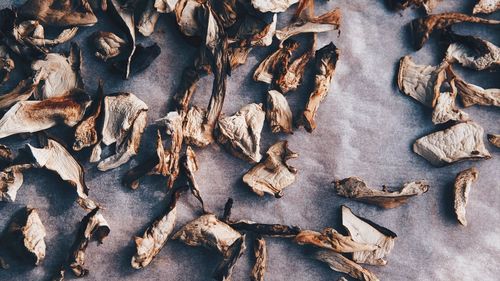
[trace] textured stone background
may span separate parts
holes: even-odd
[[[434,37],[421,51],[415,52],[409,42],[407,23],[421,13],[415,10],[393,13],[387,10],[381,0],[317,1],[317,15],[333,7],[341,7],[344,18],[340,37],[334,32],[319,35],[319,47],[333,41],[341,50],[341,56],[329,95],[320,108],[317,119],[319,128],[311,135],[299,129],[291,136],[273,135],[266,124],[262,138],[262,153],[276,140],[288,138],[291,148],[301,156],[291,163],[299,169],[298,181],[286,190],[283,198],[258,198],[241,183],[241,176],[252,166],[232,156],[216,144],[197,152],[201,168],[196,176],[209,209],[219,215],[228,196],[236,199],[232,217],[270,223],[293,224],[316,230],[329,226],[340,229],[340,204],[346,204],[356,213],[389,228],[399,235],[385,267],[368,267],[383,280],[497,280],[500,273],[500,184],[498,150],[487,144],[493,156],[492,160],[477,162],[464,162],[442,168],[434,168],[410,149],[415,139],[439,129],[431,123],[431,111],[398,92],[394,81],[399,58],[409,53],[419,64],[438,64],[444,52]],[[139,160],[154,153],[153,143],[155,129],[150,126],[145,133],[139,157],[114,171],[103,173],[87,162],[88,153],[76,154],[84,165],[91,197],[106,207],[104,213],[112,230],[103,245],[91,244],[87,251],[87,264],[91,274],[83,280],[208,280],[217,262],[217,256],[208,250],[188,247],[178,242],[169,242],[148,268],[137,271],[130,268],[130,259],[134,251],[133,235],[141,235],[145,229],[164,209],[165,195],[165,180],[158,177],[147,177],[136,192],[126,189],[119,183],[123,174]],[[169,101],[178,85],[182,69],[188,65],[196,50],[181,39],[170,16],[162,16],[152,37],[141,41],[158,43],[162,49],[161,55],[147,70],[126,81],[111,73],[103,63],[95,59],[87,40],[89,35],[96,30],[116,31],[116,24],[99,13],[99,23],[93,27],[81,29],[75,40],[82,46],[84,58],[83,76],[90,93],[94,95],[98,78],[106,78],[105,92],[132,91],[150,106],[148,118],[150,123],[167,113]],[[25,174],[25,182],[14,204],[0,204],[0,228],[4,229],[12,214],[26,205],[37,207],[47,230],[47,258],[38,268],[24,265],[6,255],[12,269],[0,272],[0,280],[46,280],[64,260],[74,239],[78,224],[85,213],[75,202],[75,196],[71,188],[49,172],[33,169]],[[337,197],[332,189],[331,180],[355,175],[360,176],[373,186],[398,186],[407,181],[425,179],[431,184],[430,191],[397,209],[385,210]],[[335,280],[341,275],[333,272],[326,266],[309,258],[304,249],[286,240],[269,238],[268,242],[269,262],[265,280]],[[274,49],[254,49],[246,65],[235,70],[229,80],[224,112],[231,115],[246,103],[264,101],[266,86],[252,81],[252,74],[258,63]],[[474,184],[467,212],[470,225],[464,229],[454,220],[452,202],[452,184],[457,172],[472,166],[479,168],[479,180]],[[500,133],[498,108],[473,107],[464,110],[488,132]],[[199,206],[192,196],[184,193],[179,202],[177,228],[199,215]],[[486,87],[500,87],[497,73],[460,71],[465,79]],[[478,35],[499,44],[498,27],[465,25],[456,30]],[[300,90],[286,95],[295,114],[302,109],[313,80],[307,78]],[[248,250],[234,269],[233,280],[247,280],[253,262]],[[474,1],[457,1],[445,0],[435,12],[452,11],[471,12]],[[212,78],[207,76],[200,83],[194,99],[195,104],[206,106],[211,92]],[[20,137],[10,137],[0,142],[17,147],[24,146]],[[1,9],[24,1],[0,0]],[[284,25],[288,17],[281,14],[279,24]],[[67,43],[58,49],[66,51],[69,47]]]

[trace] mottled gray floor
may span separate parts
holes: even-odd
[[[316,230],[329,226],[340,229],[340,204],[346,204],[356,213],[388,227],[399,235],[385,267],[368,267],[383,280],[497,280],[500,275],[500,184],[498,150],[487,144],[493,156],[492,160],[477,162],[464,162],[442,168],[435,168],[411,151],[413,140],[439,129],[431,123],[431,111],[398,92],[394,80],[399,58],[409,53],[419,63],[437,64],[444,53],[434,37],[421,51],[415,52],[409,42],[407,23],[421,13],[411,9],[400,14],[387,11],[381,1],[365,0],[346,1],[318,1],[317,13],[336,6],[341,7],[344,16],[341,35],[334,32],[320,35],[320,47],[332,40],[342,51],[330,93],[318,112],[318,129],[311,135],[300,129],[290,136],[271,134],[267,124],[262,137],[262,152],[278,139],[289,139],[291,149],[299,153],[300,157],[292,162],[299,171],[298,181],[287,189],[282,199],[256,197],[241,182],[241,176],[252,166],[233,157],[216,144],[202,150],[196,150],[201,168],[196,175],[209,210],[220,213],[228,196],[236,199],[232,217],[250,219],[262,222],[292,224]],[[164,208],[165,180],[158,177],[148,177],[137,191],[130,191],[120,184],[121,176],[138,161],[133,161],[111,172],[102,173],[84,159],[89,155],[81,152],[77,157],[83,161],[91,197],[106,207],[104,214],[113,230],[101,247],[92,242],[87,251],[87,263],[91,274],[83,280],[208,280],[218,258],[206,249],[190,248],[178,242],[169,242],[148,268],[137,271],[130,268],[130,258],[134,251],[133,236],[140,234]],[[171,17],[161,17],[155,34],[146,42],[155,41],[162,47],[162,53],[149,69],[125,82],[107,70],[105,65],[95,59],[87,41],[88,35],[97,30],[116,30],[116,25],[99,14],[99,23],[94,27],[82,29],[75,40],[83,46],[84,62],[83,74],[87,89],[93,94],[99,78],[106,78],[106,92],[132,91],[150,106],[149,123],[167,113],[169,102],[179,83],[181,70],[188,64],[196,50],[182,41]],[[54,175],[41,170],[26,173],[24,185],[15,204],[0,204],[0,226],[2,230],[14,212],[26,205],[38,208],[47,229],[47,258],[39,267],[24,266],[7,254],[11,267],[8,271],[0,271],[0,280],[44,280],[64,261],[84,211],[75,204],[72,190]],[[338,197],[332,191],[331,180],[358,175],[374,186],[397,186],[408,180],[427,179],[431,186],[429,192],[396,209],[382,210]],[[340,275],[308,257],[303,249],[286,240],[268,239],[269,259],[266,280],[336,280]],[[224,112],[230,115],[248,102],[264,102],[266,86],[252,81],[252,75],[256,65],[273,49],[259,49],[252,52],[246,65],[235,70],[228,82],[228,89]],[[473,188],[467,209],[468,227],[459,226],[454,218],[451,198],[453,181],[457,172],[476,165],[480,175]],[[498,108],[472,107],[464,110],[488,132],[500,133]],[[197,202],[186,194],[180,199],[178,227],[200,214]],[[499,74],[459,70],[466,80],[488,87],[499,87]],[[307,78],[302,88],[287,97],[295,114],[300,112],[313,81]],[[466,25],[458,29],[464,32],[477,34],[499,44],[498,28]],[[247,251],[234,270],[234,280],[248,280],[252,259]],[[195,104],[206,106],[211,90],[212,78],[206,77],[200,84],[194,99]],[[473,1],[457,1],[445,0],[437,11],[471,11]],[[153,147],[154,127],[146,131],[139,159],[154,153]],[[23,146],[19,137],[11,137],[0,142],[17,147]],[[0,0],[0,8],[10,6],[12,1]],[[59,49],[68,50],[68,44]]]

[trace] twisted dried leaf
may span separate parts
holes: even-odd
[[[37,89],[37,84],[33,84],[33,79],[27,78],[28,79],[21,80],[15,88],[9,92],[4,94],[0,98],[0,110],[7,109],[15,104],[20,101],[24,101],[30,98]]]
[[[272,84],[274,79],[275,73],[277,72],[280,65],[286,68],[290,59],[292,55],[292,52],[296,50],[300,46],[297,42],[293,40],[286,40],[275,52],[271,54],[262,61],[257,68],[254,73],[253,78],[256,81],[260,81],[268,84]]]
[[[463,226],[467,226],[466,211],[466,206],[469,198],[469,194],[472,186],[472,183],[476,181],[479,175],[479,171],[473,167],[460,172],[457,176],[455,180],[454,187],[454,209],[458,220]]]
[[[453,78],[457,89],[458,95],[460,96],[462,103],[464,107],[468,107],[473,105],[494,106],[500,106],[500,89],[493,88],[489,89],[485,89],[479,86],[466,82],[456,75],[455,74]]]
[[[74,135],[75,135],[75,140],[73,144],[73,150],[78,151],[86,147],[89,147],[98,143],[99,139],[99,135],[97,131],[97,122],[101,114],[101,108],[104,100],[103,81],[101,80],[98,87],[96,100],[94,101],[90,110],[90,114],[79,123],[76,127]]]
[[[90,5],[87,0],[68,1],[64,0],[29,0],[20,7],[19,11],[21,15],[30,18],[38,19],[43,23],[56,26],[91,26],[97,23],[97,19]]]
[[[300,233],[301,229],[297,226],[291,226],[279,224],[267,224],[259,223],[247,220],[241,220],[234,222],[229,222],[229,225],[236,230],[241,231],[247,231],[252,232],[261,236],[282,237],[293,237]]]
[[[313,245],[317,247],[331,250],[340,253],[349,253],[361,251],[373,251],[378,249],[377,245],[356,242],[349,236],[345,236],[339,233],[333,228],[325,228],[321,233],[316,231],[308,230],[303,230],[295,236],[294,241],[300,245]]]
[[[469,115],[455,106],[455,99],[457,94],[457,90],[455,86],[454,82],[452,82],[452,92],[444,92],[440,93],[433,111],[432,116],[432,122],[435,124],[440,124],[445,123],[449,121],[465,121],[469,120]]]
[[[262,197],[266,193],[273,195],[278,198],[283,196],[283,189],[287,187],[295,181],[297,170],[285,162],[290,159],[297,158],[299,155],[288,149],[288,141],[279,141],[270,147],[266,153],[267,157],[264,161],[256,165],[243,176],[243,182],[249,186],[253,192]]]
[[[413,151],[427,160],[432,164],[436,166],[441,166],[459,161],[468,160],[473,160],[488,159],[492,157],[484,145],[483,139],[484,131],[480,125],[469,121],[469,122],[457,124],[445,130],[433,133],[416,140],[413,146]]]
[[[494,44],[478,37],[470,36],[465,36],[459,35],[449,32],[448,37],[451,42],[446,52],[446,60],[451,63],[457,62],[462,66],[476,70],[498,69],[500,65],[500,48]]]
[[[232,279],[231,277],[232,271],[238,259],[239,259],[246,249],[245,242],[245,235],[243,235],[235,241],[229,248],[227,252],[217,266],[213,274],[212,275],[215,280],[222,281],[231,281]]]
[[[317,250],[313,255],[314,258],[327,264],[332,270],[343,273],[347,274],[353,278],[363,281],[380,281],[373,273],[338,253],[327,250]]]
[[[291,110],[287,101],[285,97],[279,92],[275,90],[269,90],[267,96],[266,117],[269,121],[270,126],[273,133],[283,132],[286,133],[293,133],[293,127],[292,123],[293,119]]]
[[[254,252],[255,262],[250,275],[250,280],[253,281],[264,281],[264,275],[266,270],[267,264],[267,250],[266,241],[261,237],[257,237],[254,242]]]

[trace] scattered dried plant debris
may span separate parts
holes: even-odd
[[[380,281],[373,273],[347,258],[340,254],[332,251],[326,250],[317,250],[313,255],[314,258],[327,264],[332,270],[343,273],[347,274],[353,278],[364,281]]]
[[[20,15],[29,18],[36,19],[46,24],[56,26],[91,26],[97,23],[97,18],[93,12],[91,7],[87,0],[77,0],[73,1],[61,0],[28,0],[20,7],[19,11]]]
[[[96,48],[95,56],[100,59],[104,61],[119,56],[123,50],[126,46],[126,41],[112,32],[98,31],[93,34],[93,42]]]
[[[75,276],[80,277],[88,275],[89,271],[88,269],[84,267],[86,254],[85,254],[88,244],[92,239],[96,239],[100,245],[102,244],[104,239],[109,235],[110,231],[109,225],[103,216],[98,207],[96,207],[81,220],[76,239],[72,247],[71,254],[69,260],[69,266]]]
[[[476,181],[479,175],[478,170],[474,167],[473,167],[460,172],[457,176],[455,180],[454,187],[454,209],[458,220],[462,225],[467,226],[466,211],[466,206],[469,198],[469,194],[472,187],[472,183]]]
[[[290,134],[293,133],[293,116],[291,110],[287,101],[283,94],[275,90],[270,90],[267,95],[266,114],[270,126],[273,133],[277,133],[282,132]]]
[[[457,89],[458,94],[464,107],[468,107],[473,105],[494,106],[500,106],[500,89],[494,88],[489,89],[485,89],[481,87],[467,82],[462,79],[456,75],[454,75],[453,79]]]
[[[297,158],[298,154],[288,149],[288,141],[279,141],[270,147],[266,153],[267,157],[264,161],[258,164],[248,171],[243,177],[243,182],[249,186],[253,192],[262,197],[266,193],[273,195],[278,198],[283,196],[283,189],[287,187],[295,181],[297,169],[285,163],[290,159]]]
[[[175,233],[172,238],[174,241],[178,239],[189,246],[202,246],[209,249],[215,250],[226,257],[230,254],[229,248],[243,236],[240,233],[225,223],[217,219],[215,215],[211,214],[205,214],[183,226],[180,230]]]
[[[500,48],[494,44],[478,37],[472,36],[465,36],[456,34],[452,32],[448,32],[447,35],[449,41],[451,42],[446,52],[446,60],[451,63],[457,62],[464,67],[470,68],[475,70],[500,69]]]
[[[20,164],[16,165],[9,166],[0,171],[0,201],[9,202],[13,202],[16,200],[17,192],[23,184],[23,171],[32,168],[32,164]]]
[[[26,207],[17,214],[15,216],[10,223],[6,231],[4,238],[7,245],[23,260],[35,265],[39,265],[44,259],[46,255],[46,246],[45,242],[46,230],[35,208]]]
[[[335,181],[335,190],[338,195],[366,203],[375,205],[382,208],[393,208],[398,207],[406,203],[408,199],[414,196],[420,195],[428,191],[429,185],[424,181],[417,181],[405,183],[399,191],[390,191],[373,189],[367,186],[367,184],[361,179],[357,177],[350,177],[341,180]]]
[[[489,14],[497,11],[500,10],[500,1],[498,0],[478,0],[477,4],[474,6],[473,10],[473,14],[481,14],[479,13],[485,14]]]
[[[303,230],[295,236],[294,241],[300,245],[313,245],[317,247],[331,250],[340,253],[349,253],[361,251],[374,251],[378,249],[377,245],[356,242],[349,236],[345,236],[339,233],[333,228],[325,228],[321,233],[316,231],[308,230]]]
[[[73,150],[78,151],[86,147],[89,147],[98,143],[100,137],[98,131],[97,125],[98,119],[101,115],[101,109],[104,98],[103,81],[100,79],[99,84],[97,91],[97,96],[95,100],[88,111],[90,113],[76,126],[75,131],[74,137]]]
[[[433,133],[416,140],[413,146],[413,151],[427,160],[432,164],[436,166],[441,166],[459,161],[468,160],[473,160],[488,159],[492,157],[484,145],[483,139],[484,135],[484,130],[479,124],[469,121],[469,122],[457,124],[447,129]]]
[[[397,80],[398,86],[401,92],[413,98],[428,107],[434,108],[440,93],[441,86],[446,79],[446,70],[449,66],[448,62],[444,62],[437,66],[419,65],[414,63],[410,56],[401,57]]]
[[[80,73],[80,69],[82,60],[81,51],[76,43],[72,43],[69,54],[67,55],[55,53],[50,53],[45,56],[45,58],[34,62],[31,67],[33,71],[33,84],[41,84],[41,80],[44,82],[42,88],[41,99],[45,99],[67,95],[72,90],[76,88],[83,89],[84,85]]]
[[[0,45],[0,85],[5,82],[9,80],[10,74],[11,71],[15,68],[15,64],[13,60],[11,58],[7,47],[3,45]]]
[[[386,0],[386,2],[390,9],[397,11],[406,9],[407,8],[411,6],[419,7],[423,7],[425,10],[427,14],[431,14],[433,9],[438,5],[441,0]]]
[[[84,116],[85,111],[90,103],[90,97],[84,92],[78,89],[74,89],[68,95],[50,98],[40,101],[20,101],[14,104],[5,114],[0,121],[0,139],[12,135],[22,133],[31,133],[41,131],[59,125],[63,124],[71,127],[76,125]]]
[[[397,236],[394,232],[371,221],[365,218],[360,217],[354,214],[351,209],[345,206],[341,206],[342,216],[342,224],[347,230],[349,234],[355,242],[377,245],[378,249],[371,251],[360,251],[352,253],[352,259],[357,263],[361,263],[373,265],[387,265],[386,257],[390,252],[394,246],[394,243]]]
[[[463,22],[476,23],[495,25],[500,24],[500,21],[491,19],[486,19],[478,17],[470,16],[465,14],[457,13],[443,13],[439,14],[435,14],[413,20],[410,24],[411,29],[415,47],[418,50],[422,48],[429,38],[432,33],[437,30],[444,30],[454,24]]]
[[[451,121],[461,121],[461,122],[469,120],[469,115],[455,106],[455,101],[457,94],[457,90],[453,79],[451,82],[452,92],[441,92],[438,98],[432,114],[432,122],[435,124],[442,124]]]
[[[102,142],[106,147],[116,143],[115,154],[99,162],[97,168],[102,171],[106,171],[120,166],[129,161],[131,157],[137,154],[143,132],[146,126],[147,120],[147,114],[148,106],[141,100],[131,93],[122,93],[107,95],[104,99],[104,116],[102,132]]]
[[[225,147],[234,155],[251,163],[257,163],[261,160],[262,156],[260,153],[260,142],[261,134],[265,119],[265,113],[262,108],[262,104],[258,104],[252,103],[241,108],[238,112],[231,116],[222,116],[218,121],[216,130],[217,142]]]
[[[95,202],[88,198],[88,192],[89,190],[85,183],[84,176],[84,172],[83,168],[59,142],[48,138],[46,147],[40,148],[34,147],[28,144],[27,147],[34,159],[34,167],[47,169],[58,174],[61,179],[69,183],[76,190],[78,197],[77,203],[83,208],[87,210],[91,210],[97,207]]]
[[[156,220],[153,223],[145,232],[142,237],[135,236],[136,252],[132,258],[131,263],[132,267],[136,269],[140,269],[145,267],[151,263],[151,262],[164,246],[168,240],[175,226],[177,213],[176,205],[180,192],[177,191],[172,193],[168,204],[166,213]]]
[[[336,46],[332,42],[315,52],[315,67],[314,67],[315,83],[314,89],[311,93],[308,101],[304,110],[302,118],[300,122],[303,124],[308,132],[312,132],[316,127],[315,117],[320,104],[327,96],[340,53]]]
[[[300,1],[298,0],[251,0],[251,3],[254,8],[259,11],[263,13],[271,12],[272,13],[280,13],[286,11],[289,7],[298,2]]]
[[[267,265],[267,248],[265,238],[258,236],[254,241],[254,252],[255,262],[252,269],[250,276],[250,281],[264,281],[264,277]]]
[[[245,242],[246,235],[243,235],[235,241],[229,248],[227,252],[217,266],[213,274],[212,275],[215,280],[222,281],[231,281],[232,279],[231,277],[232,271],[239,257],[243,254],[246,249]]]
[[[495,147],[500,148],[500,134],[488,134],[487,137],[489,142],[495,146]]]

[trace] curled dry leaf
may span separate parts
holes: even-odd
[[[254,8],[259,11],[263,13],[271,12],[272,13],[280,13],[286,11],[289,7],[298,2],[300,1],[298,0],[251,0],[251,3]]]
[[[26,261],[35,265],[39,265],[44,260],[46,253],[46,245],[44,239],[46,235],[45,228],[40,218],[36,209],[27,207],[20,211],[12,220],[6,231],[4,239],[7,245],[21,258]]]
[[[469,115],[455,106],[455,100],[457,92],[453,82],[452,84],[453,92],[444,92],[440,93],[433,111],[432,116],[432,122],[435,124],[440,124],[445,123],[449,121],[465,121],[469,120]]]
[[[474,6],[473,10],[473,14],[477,14],[481,13],[485,14],[489,14],[497,11],[500,10],[500,0],[478,0],[477,4]]]
[[[439,96],[441,86],[446,78],[446,70],[449,66],[448,62],[444,62],[437,66],[419,65],[414,63],[410,56],[401,57],[397,80],[398,86],[401,92],[413,98],[428,107],[433,108],[435,105]]]
[[[316,36],[313,34],[313,42],[310,49],[305,51],[304,53],[292,62],[290,64],[287,60],[285,64],[279,63],[277,69],[277,74],[273,82],[278,89],[284,94],[288,93],[287,92],[296,90],[302,82],[303,75],[307,64],[314,56]]]
[[[122,26],[125,30],[127,35],[127,43],[121,52],[124,53],[126,58],[120,70],[124,73],[124,78],[128,80],[131,70],[131,65],[133,54],[134,56],[136,45],[135,47],[136,36],[135,31],[134,10],[121,4],[119,0],[108,0],[111,4],[111,9],[118,18]]]
[[[82,167],[61,144],[49,138],[46,146],[42,148],[36,148],[28,144],[27,146],[34,159],[34,166],[38,168],[44,168],[58,174],[61,179],[69,183],[76,190],[78,197],[77,201],[82,208],[89,210],[96,208],[97,204],[88,198],[88,192],[89,190],[85,183],[84,176],[84,171]]]
[[[424,181],[417,181],[405,183],[400,191],[390,191],[371,189],[362,179],[355,177],[349,177],[335,182],[335,189],[337,194],[344,197],[349,198],[366,203],[375,205],[382,208],[393,208],[398,207],[406,203],[408,199],[414,196],[420,195],[428,191],[429,185]]]
[[[147,118],[147,113],[148,107],[144,102],[131,93],[118,93],[104,97],[104,116],[102,132],[102,143],[107,146],[116,143],[115,154],[99,162],[97,168],[102,171],[105,171],[116,168],[129,161],[131,157],[137,154],[143,132],[146,126]]]
[[[126,41],[120,37],[111,32],[99,31],[93,34],[93,43],[95,44],[96,50],[95,56],[100,59],[106,61],[111,58],[117,57],[123,50],[126,46]]]
[[[104,97],[103,85],[103,81],[101,80],[98,87],[96,100],[93,103],[89,111],[90,113],[76,126],[75,133],[75,140],[73,144],[73,150],[78,151],[84,148],[97,144],[99,137],[96,126],[97,126],[97,121],[100,115],[103,101]]]
[[[159,2],[156,0],[145,0],[147,1],[143,1],[142,5],[144,5],[144,8],[137,24],[137,29],[142,35],[147,37],[151,35],[154,31],[155,26],[159,16],[159,13],[155,7],[155,2]],[[159,1],[162,2],[164,1]]]
[[[253,281],[264,281],[264,275],[266,270],[267,264],[267,249],[266,242],[263,237],[260,237],[260,236],[255,239],[254,244],[254,252],[255,262],[252,268],[252,270],[250,276],[250,280]]]
[[[460,96],[462,103],[464,107],[468,107],[473,105],[494,106],[500,106],[500,89],[494,88],[489,89],[485,89],[479,86],[466,82],[459,77],[455,75],[453,78],[457,89],[458,95]]]
[[[377,245],[356,242],[349,236],[345,236],[339,233],[333,228],[325,228],[321,233],[316,231],[308,230],[303,230],[295,236],[294,241],[300,245],[313,245],[317,247],[331,250],[340,253],[349,253],[361,251],[373,251],[378,249]]]
[[[270,126],[273,133],[283,132],[286,133],[293,133],[293,127],[292,120],[293,122],[292,114],[291,110],[287,101],[285,97],[279,92],[275,90],[269,90],[267,96],[266,117],[269,121]]]
[[[468,201],[469,195],[472,185],[477,179],[479,174],[477,169],[473,167],[466,170],[460,172],[457,176],[455,180],[454,187],[454,207],[455,213],[460,224],[467,226],[466,211],[466,206]]]
[[[180,230],[173,235],[172,239],[174,240],[178,239],[190,246],[202,246],[206,248],[215,250],[217,251],[226,257],[230,254],[229,248],[242,237],[242,235],[225,223],[219,220],[212,214],[205,214],[183,226]]]
[[[500,148],[500,135],[498,134],[488,134],[487,137],[490,143],[494,145],[495,147]]]
[[[339,29],[340,25],[341,17],[341,12],[339,8],[336,8],[324,14],[317,17],[313,16],[302,16],[292,23],[284,28],[276,31],[275,35],[278,40],[282,42],[291,37],[299,34],[306,33],[317,33],[330,31],[334,30]],[[309,0],[307,1],[314,2]]]
[[[87,0],[78,0],[74,1],[60,0],[27,0],[19,10],[20,15],[30,18],[39,20],[43,23],[56,26],[90,26],[97,23],[97,19],[90,5]]]
[[[155,0],[154,4],[154,8],[155,6],[157,12],[162,13],[169,13],[174,11],[177,3],[180,0]]]
[[[19,55],[29,61],[30,60],[38,59],[43,56],[47,52],[46,48],[35,45],[34,46],[34,42],[28,39],[24,40],[25,37],[24,30],[19,28],[19,24],[17,15],[16,11],[7,8],[0,10],[0,42],[4,45],[8,47],[11,51]],[[35,30],[29,30],[28,34],[32,34],[30,33]]]
[[[373,265],[383,265],[387,264],[386,257],[390,252],[394,246],[395,239],[398,238],[396,234],[388,229],[377,224],[367,219],[358,216],[352,213],[351,209],[345,206],[342,206],[342,223],[354,241],[361,243],[370,244],[378,246],[378,249],[371,251],[360,251],[354,252],[352,256],[354,261],[357,263],[363,263]]]
[[[491,19],[485,19],[464,14],[458,13],[442,13],[440,14],[435,14],[413,20],[410,24],[411,29],[415,47],[417,50],[421,49],[426,42],[429,38],[432,32],[436,30],[443,30],[452,25],[458,23],[466,22],[473,23],[477,23],[495,25],[500,24],[500,21]]]
[[[283,189],[287,187],[295,181],[297,170],[286,163],[290,159],[297,158],[298,154],[288,149],[288,141],[279,141],[270,147],[266,153],[267,157],[264,161],[258,164],[248,171],[243,177],[243,182],[249,186],[253,192],[262,197],[266,193],[273,195],[278,198],[283,196]]]
[[[433,133],[416,140],[413,146],[413,151],[427,160],[432,164],[436,166],[441,166],[459,161],[468,160],[473,160],[488,159],[492,157],[484,145],[483,139],[484,131],[482,127],[476,123],[470,122],[457,124],[445,130]]]
[[[235,222],[229,222],[229,225],[236,230],[241,231],[248,231],[252,232],[261,236],[282,237],[293,237],[297,235],[297,234],[301,232],[300,228],[296,226],[291,226],[279,224],[266,224],[245,220],[240,220]]]
[[[8,51],[7,47],[3,45],[0,45],[0,85],[5,82],[9,79],[10,73],[15,67],[15,63],[14,62],[11,58]]]
[[[53,46],[64,43],[72,39],[76,34],[78,30],[78,27],[73,27],[65,29],[57,36],[53,39],[49,39],[45,38],[45,33],[44,28],[38,21],[34,20],[28,20],[15,25],[12,34],[16,38],[17,42],[39,47],[42,50],[47,51],[47,47]]]
[[[0,139],[12,135],[22,133],[31,133],[41,131],[59,125],[64,124],[71,127],[76,125],[84,116],[85,111],[90,103],[90,99],[88,95],[82,91],[76,89],[71,91],[71,95],[50,98],[42,101],[19,101],[7,111],[0,121]]]
[[[0,98],[0,111],[8,108],[20,101],[24,101],[30,98],[37,89],[37,84],[33,84],[33,79],[27,78],[28,79],[21,80],[15,88],[9,92],[4,94]]]
[[[332,42],[315,52],[315,67],[314,67],[315,83],[314,89],[311,93],[308,101],[304,110],[302,118],[300,122],[303,124],[308,132],[312,132],[316,127],[315,117],[320,104],[327,96],[340,53],[336,46]]]
[[[136,252],[130,261],[133,268],[138,269],[144,268],[151,263],[151,262],[164,246],[168,240],[175,226],[177,210],[176,205],[180,192],[177,191],[172,193],[172,195],[168,204],[166,213],[156,220],[153,223],[145,232],[142,237],[135,236]]]
[[[231,281],[232,279],[231,277],[232,271],[236,263],[239,258],[244,252],[246,250],[245,241],[246,236],[243,235],[235,241],[229,248],[227,252],[217,266],[212,276],[215,280],[222,281]]]
[[[391,9],[394,10],[403,10],[411,6],[419,7],[423,7],[425,10],[427,14],[431,14],[433,9],[436,7],[441,0],[387,0],[386,2]]]
[[[186,150],[186,154],[181,160],[181,170],[186,178],[187,184],[191,192],[195,198],[201,203],[203,211],[205,209],[203,199],[202,199],[199,187],[195,178],[194,173],[199,169],[198,164],[195,153],[189,145]]]
[[[84,267],[85,263],[85,252],[89,242],[93,239],[97,240],[99,244],[102,244],[104,239],[109,235],[110,231],[109,225],[101,213],[99,208],[96,207],[81,220],[76,239],[72,247],[71,254],[69,260],[69,266],[75,276],[82,277],[88,275],[89,271],[88,269]]]
[[[269,22],[267,19],[269,15],[263,14],[254,15],[250,13],[246,13],[241,21],[239,25],[236,33],[233,38],[229,39],[230,43],[236,42],[242,46],[270,46],[276,31],[277,21],[277,14],[272,14],[272,20]]]
[[[0,201],[9,202],[13,202],[16,200],[17,192],[23,184],[23,172],[33,166],[30,164],[20,164],[18,165],[14,165],[4,168],[0,173]]]
[[[472,36],[465,36],[454,34],[449,31],[448,36],[451,42],[446,52],[446,60],[451,63],[457,62],[462,66],[476,70],[496,69],[500,67],[500,48],[494,44],[490,42],[480,38]]]
[[[314,258],[327,264],[332,270],[343,273],[347,274],[353,278],[363,281],[380,281],[373,273],[368,270],[364,268],[340,254],[332,251],[326,250],[317,250],[313,255]]]
[[[224,146],[234,155],[251,163],[257,163],[261,160],[262,156],[260,153],[260,143],[261,133],[264,123],[265,117],[265,113],[262,108],[262,104],[257,104],[253,103],[243,107],[236,113],[232,116],[224,117],[226,116],[220,118],[217,125],[217,142]]]
[[[263,83],[271,84],[280,64],[285,68],[287,67],[293,51],[294,51],[300,46],[297,42],[293,40],[286,40],[275,52],[271,54],[262,61],[257,68],[254,73],[253,78],[256,81],[265,82]]]
[[[69,55],[68,56],[55,53],[50,53],[46,55],[44,59],[35,61],[31,67],[33,71],[33,83],[39,85],[42,80],[43,82],[41,99],[45,99],[67,95],[72,90],[76,88],[83,89],[83,82],[80,74],[80,70],[82,58],[81,51],[76,43],[72,43]]]

